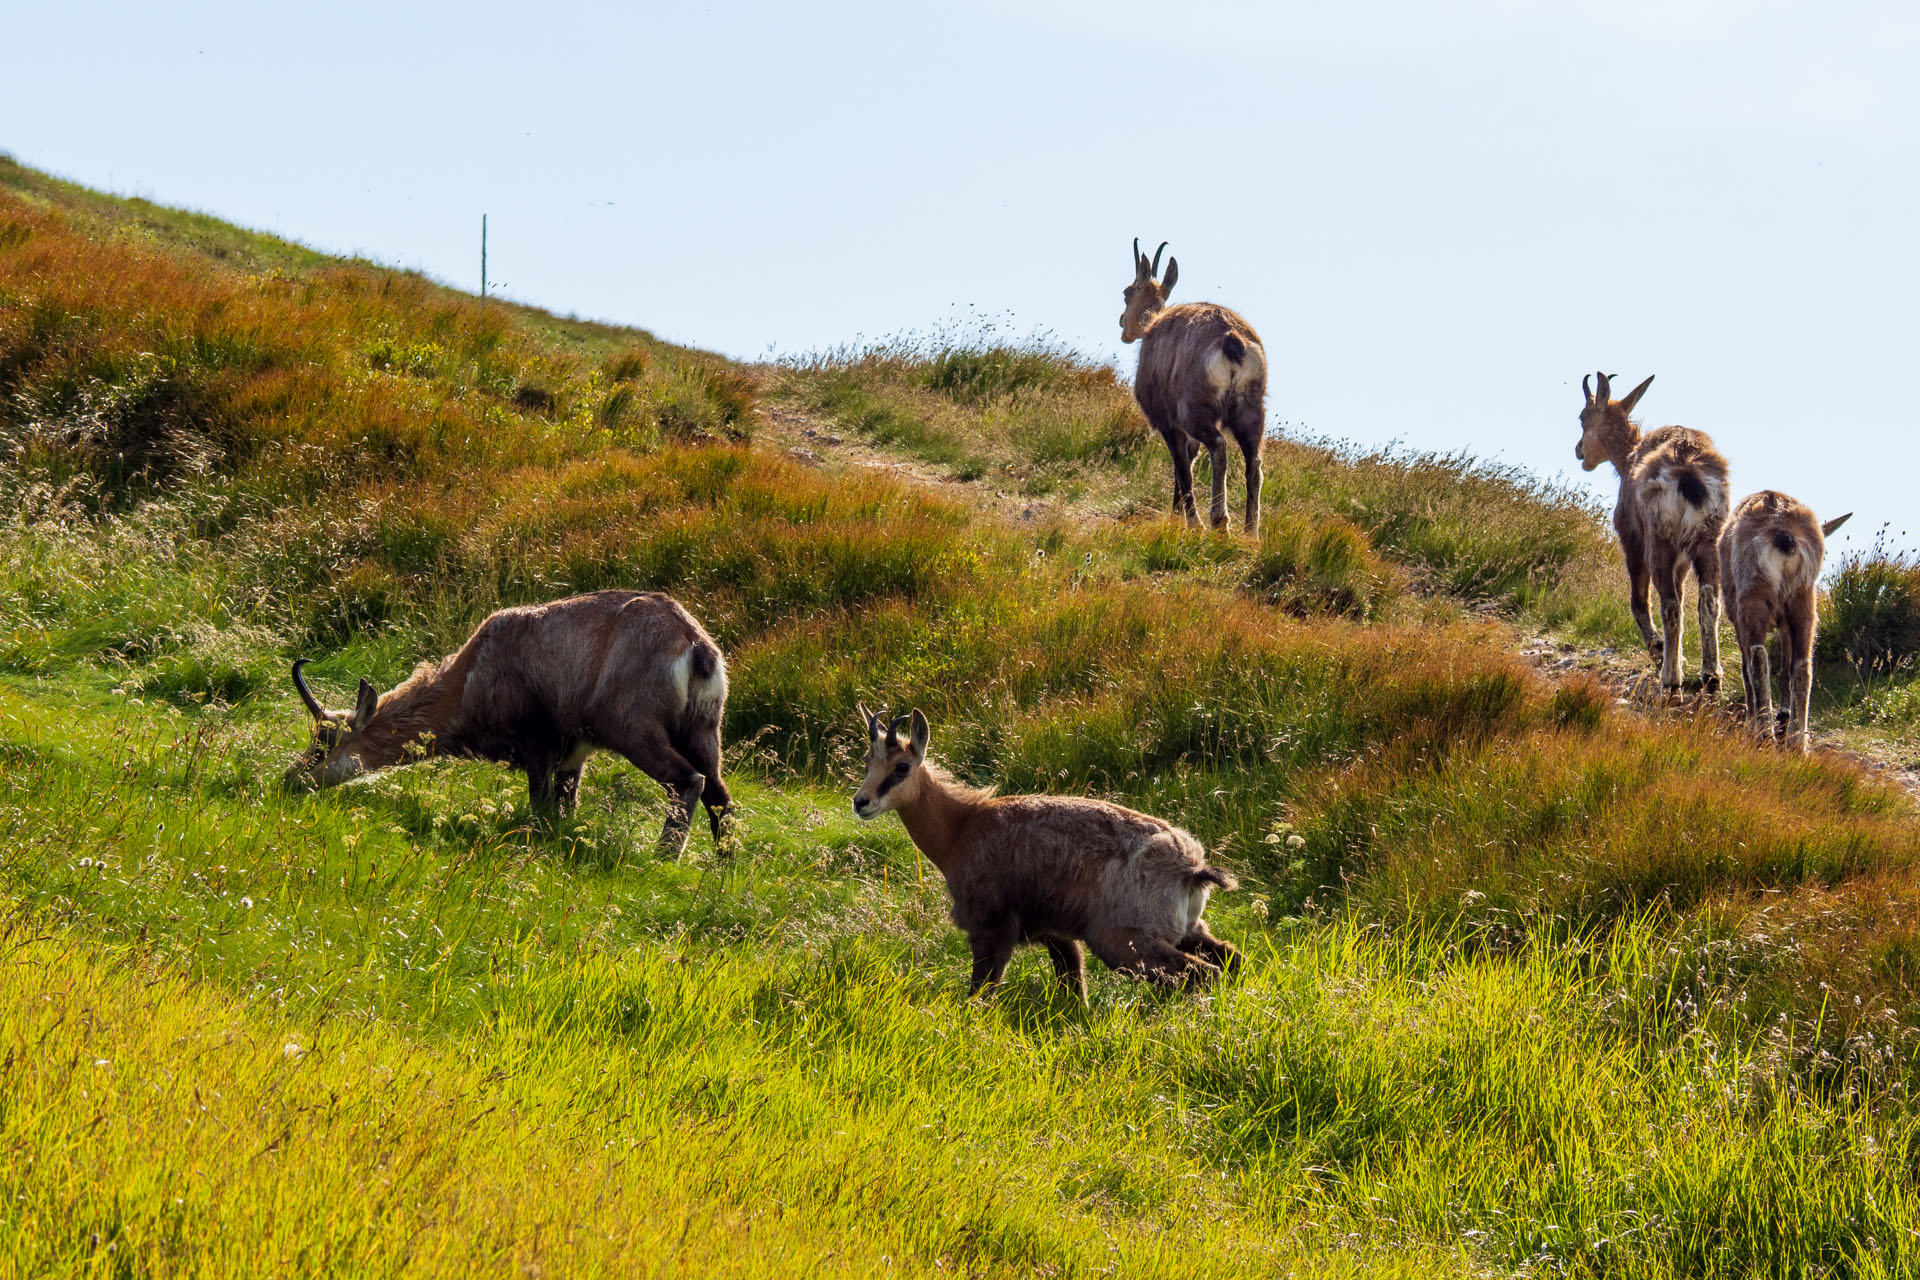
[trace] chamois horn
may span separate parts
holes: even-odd
[[[1168,242],[1163,241],[1155,253],[1151,267],[1151,275],[1156,278],[1159,276],[1161,255],[1167,246]]]
[[[1582,388],[1585,398],[1588,403],[1592,403],[1594,399],[1594,395],[1590,385],[1592,376],[1591,374],[1583,376]]]
[[[301,657],[292,664],[292,676],[293,682],[303,702],[316,720],[324,718],[324,709],[312,693],[303,677],[303,669],[310,660]]]

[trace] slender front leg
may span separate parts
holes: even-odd
[[[1162,433],[1171,453],[1174,476],[1173,512],[1177,515],[1184,513],[1189,523],[1198,524],[1198,519],[1193,493],[1192,459],[1194,446],[1192,441],[1181,435],[1173,433]]]
[[[1718,693],[1722,682],[1722,667],[1718,642],[1718,631],[1720,619],[1720,567],[1716,553],[1710,549],[1693,557],[1698,595],[1697,611],[1701,641],[1701,659],[1704,690],[1709,693]]]
[[[1018,937],[1018,921],[1007,919],[994,922],[970,933],[968,938],[973,958],[970,995],[976,994],[988,983],[998,985],[1002,979]]]
[[[1645,544],[1641,538],[1622,532],[1622,549],[1629,575],[1629,602],[1632,615],[1643,637],[1643,642],[1655,663],[1663,663],[1663,645],[1653,628],[1649,612],[1648,593],[1651,575]]]
[[[1077,940],[1050,938],[1043,940],[1055,967],[1058,980],[1068,991],[1084,1001],[1086,997],[1083,952]]]

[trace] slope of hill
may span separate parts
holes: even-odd
[[[1160,459],[1109,373],[1045,351],[960,345],[836,354],[782,369],[744,368],[634,332],[561,320],[0,165],[0,828],[11,917],[0,1016],[8,1057],[0,1241],[14,1269],[249,1274],[260,1268],[445,1272],[510,1264],[568,1273],[1235,1273],[1532,1270],[1661,1275],[1902,1271],[1914,1262],[1915,821],[1910,801],[1841,760],[1756,750],[1704,715],[1638,718],[1590,679],[1543,680],[1484,608],[1606,634],[1608,545],[1577,501],[1466,460],[1372,456],[1292,441],[1275,446],[1263,538],[1197,533],[1157,516]],[[647,851],[662,799],[624,764],[595,762],[576,818],[536,824],[513,774],[437,761],[314,798],[284,794],[276,778],[307,732],[285,665],[302,653],[339,698],[361,674],[389,685],[500,605],[615,584],[674,591],[722,641],[733,669],[728,762],[745,810],[738,843],[662,864]],[[1058,996],[1044,960],[1022,955],[1004,990],[972,1002],[941,888],[892,820],[861,826],[848,813],[857,701],[927,710],[938,755],[975,781],[1103,794],[1184,822],[1247,882],[1213,917],[1250,955],[1245,979],[1208,995],[1162,996],[1101,973],[1085,1007]],[[908,458],[960,485],[839,461],[825,435]],[[976,487],[1022,495],[1018,513],[971,501]]]

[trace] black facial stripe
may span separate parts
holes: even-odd
[[[902,761],[887,778],[883,780],[876,790],[876,798],[883,796],[905,780],[911,770],[911,763]]]

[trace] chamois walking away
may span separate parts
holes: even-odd
[[[572,812],[585,760],[596,750],[616,751],[673,794],[659,844],[661,853],[675,857],[685,849],[695,801],[704,802],[716,842],[731,801],[721,777],[720,725],[728,689],[724,660],[715,642],[677,602],[664,594],[608,590],[492,613],[458,651],[437,663],[422,663],[406,682],[382,696],[363,678],[353,711],[326,710],[302,677],[306,658],[293,664],[293,683],[315,720],[312,746],[288,769],[288,781],[322,788],[432,754],[506,761],[528,775],[530,800],[537,810]]]
[[[913,842],[944,875],[953,902],[952,920],[968,937],[973,956],[971,992],[1001,980],[1016,943],[1034,940],[1046,945],[1061,983],[1084,998],[1083,939],[1100,959],[1119,973],[1174,986],[1237,967],[1238,951],[1209,932],[1202,915],[1212,888],[1236,889],[1232,876],[1205,864],[1203,848],[1190,833],[1163,821],[1100,800],[1036,795],[1002,797],[962,786],[926,759],[929,723],[917,709],[911,713],[911,737],[903,742],[897,735],[905,714],[886,725],[863,707],[858,709],[870,738],[866,776],[852,803],[857,816],[870,820],[891,809],[899,813]]]
[[[1126,303],[1120,322],[1123,343],[1141,342],[1134,390],[1138,404],[1171,451],[1174,475],[1173,509],[1197,524],[1191,465],[1197,448],[1204,447],[1211,458],[1211,523],[1218,528],[1228,522],[1226,491],[1227,457],[1223,428],[1235,438],[1245,461],[1246,485],[1245,529],[1255,535],[1259,528],[1267,364],[1263,346],[1253,328],[1235,312],[1212,303],[1165,305],[1177,279],[1177,259],[1169,259],[1164,279],[1156,279],[1163,242],[1150,263],[1134,240],[1134,282],[1122,292]]]
[[[1816,586],[1824,557],[1825,539],[1849,519],[1851,512],[1821,524],[1807,506],[1779,491],[1765,490],[1745,498],[1735,509],[1719,543],[1722,585],[1740,651],[1747,714],[1754,733],[1771,740],[1777,732],[1767,640],[1773,629],[1780,632],[1788,708],[1787,741],[1804,754],[1810,749],[1808,726],[1813,650],[1817,623]]]
[[[1710,692],[1718,690],[1721,677],[1718,637],[1720,576],[1717,547],[1729,502],[1727,464],[1705,433],[1678,426],[1661,427],[1643,435],[1629,416],[1654,379],[1651,375],[1620,401],[1612,401],[1610,377],[1601,372],[1596,389],[1582,381],[1586,402],[1580,416],[1582,435],[1574,451],[1585,470],[1591,471],[1610,460],[1621,480],[1613,519],[1629,572],[1629,596],[1632,612],[1666,689],[1678,690],[1683,674],[1681,612],[1687,567],[1695,572],[1704,687]],[[1650,579],[1660,601],[1662,636],[1655,636],[1649,614],[1647,588]]]

